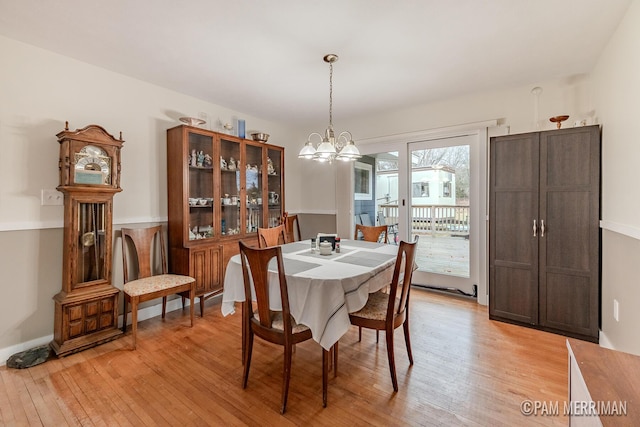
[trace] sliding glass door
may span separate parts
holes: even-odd
[[[448,137],[425,137],[408,141],[390,142],[362,146],[364,157],[353,165],[354,188],[353,207],[354,223],[388,226],[390,243],[396,244],[401,240],[412,240],[418,236],[417,267],[413,277],[414,284],[448,290],[468,295],[477,295],[480,271],[484,251],[480,249],[486,247],[486,224],[481,217],[486,210],[486,191],[483,177],[487,169],[481,165],[484,161],[482,146],[486,144],[486,137],[481,137],[477,131],[465,134]],[[480,295],[479,301],[484,301],[484,295]]]
[[[466,136],[417,142],[408,144],[409,156],[409,164],[407,170],[410,186],[408,225],[412,238],[418,235],[419,241],[416,262],[418,268],[414,274],[414,284],[438,288],[444,288],[470,295],[477,295],[477,272],[472,272],[472,256],[471,249],[477,234],[472,228],[475,224],[472,219],[476,209],[473,181],[472,148],[474,138]]]

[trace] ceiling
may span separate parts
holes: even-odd
[[[469,93],[493,90],[589,73],[632,0],[338,0],[309,1],[299,0],[190,0],[186,1],[164,0],[0,0],[0,34],[5,36],[257,117],[299,125],[328,120],[329,90],[329,66],[322,59],[326,53],[336,53],[341,59],[334,64],[333,99],[335,121],[418,105]]]

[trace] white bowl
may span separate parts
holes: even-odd
[[[320,243],[319,247],[319,251],[320,255],[331,255],[332,251],[332,245],[330,242],[324,241]]]
[[[204,120],[199,118],[189,117],[182,117],[178,119],[184,123],[190,126],[198,126],[203,125],[207,122]]]

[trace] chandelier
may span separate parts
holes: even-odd
[[[310,159],[321,162],[327,162],[331,163],[334,159],[345,161],[353,161],[362,157],[353,140],[351,133],[347,131],[342,131],[336,139],[332,122],[332,91],[333,63],[338,60],[338,56],[334,54],[326,54],[323,59],[329,64],[329,125],[325,131],[324,136],[317,132],[313,132],[309,135],[306,143],[298,155],[299,158]],[[316,148],[311,140],[315,136],[319,137],[320,141]]]

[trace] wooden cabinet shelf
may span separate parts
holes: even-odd
[[[222,292],[222,281],[228,259],[239,251],[238,240],[257,242],[257,228],[274,226],[280,224],[284,209],[284,148],[183,125],[167,130],[168,217],[169,227],[169,268],[172,273],[189,275],[196,278],[197,290],[202,315],[205,300]]]

